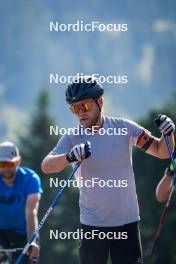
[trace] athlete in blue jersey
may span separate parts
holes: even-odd
[[[18,148],[11,142],[6,141],[0,144],[0,246],[4,248],[22,248],[26,244],[27,240],[32,234],[37,227],[38,219],[37,220],[38,209],[42,191],[40,179],[38,175],[33,171],[27,168],[20,166],[21,162],[21,157]],[[31,263],[32,259],[39,257],[39,246],[37,241],[34,241],[31,249],[29,253],[29,256],[25,256],[23,263]],[[19,253],[14,253],[12,263],[17,259]]]

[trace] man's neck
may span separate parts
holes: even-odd
[[[97,123],[98,128],[101,128],[103,126],[104,120],[104,116],[102,115],[100,115],[100,117]]]
[[[97,131],[98,133],[98,131],[103,125],[104,121],[104,117],[105,116],[101,115],[100,116],[95,126],[94,132],[95,131]]]

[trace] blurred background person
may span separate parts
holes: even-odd
[[[40,179],[36,172],[28,168],[20,166],[21,162],[21,157],[18,149],[12,142],[6,141],[0,144],[0,246],[3,248],[23,248],[32,234],[35,230],[37,226],[38,221],[37,217],[39,205],[40,200],[42,191]],[[33,263],[32,260],[34,259],[38,259],[39,255],[39,248],[38,241],[34,241],[28,256],[27,255],[22,263]],[[12,261],[14,262],[17,258],[20,253],[21,252],[17,252],[12,254]]]

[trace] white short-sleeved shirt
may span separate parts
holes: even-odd
[[[105,187],[100,187],[98,183],[92,187],[80,186],[80,193],[79,203],[80,207],[80,221],[82,224],[94,226],[119,226],[140,220],[138,203],[132,163],[132,146],[136,144],[139,137],[144,130],[144,128],[129,120],[121,118],[115,118],[104,116],[103,128],[105,129],[112,128],[111,131],[116,131],[116,134],[110,135],[107,134],[103,135],[96,133],[92,135],[81,134],[77,135],[71,134],[63,136],[58,142],[52,153],[53,155],[67,153],[74,145],[91,141],[92,155],[83,161],[77,172],[76,176],[85,180],[90,180],[93,178],[100,179],[107,183],[108,180],[111,180],[111,186],[113,181],[115,182],[114,187],[109,187],[105,184]],[[119,184],[123,182],[127,182],[125,187],[119,187]]]

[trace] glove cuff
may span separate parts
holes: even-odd
[[[69,163],[73,162],[73,160],[71,156],[70,157],[70,153],[67,153],[66,155],[66,159]]]

